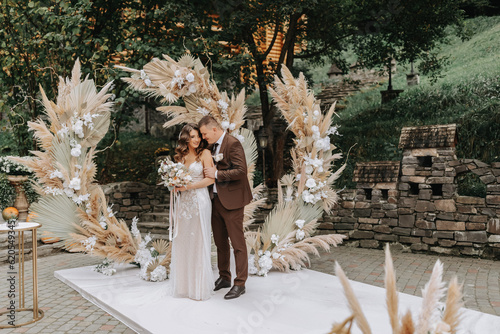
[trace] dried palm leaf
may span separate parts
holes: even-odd
[[[162,255],[167,253],[169,246],[169,242],[163,239],[158,239],[152,242],[152,246],[158,253]]]

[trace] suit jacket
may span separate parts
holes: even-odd
[[[226,133],[219,150],[219,154],[223,153],[223,158],[216,163],[217,173],[216,183],[217,193],[221,203],[227,210],[232,210],[242,208],[251,202],[253,198],[247,175],[247,165],[243,147],[238,139]],[[213,187],[209,190],[213,192]]]

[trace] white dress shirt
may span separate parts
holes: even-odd
[[[223,133],[216,143],[217,145],[215,153],[214,151],[214,155],[215,157],[218,153],[219,154],[222,143],[226,133],[225,130]],[[213,193],[217,193],[217,190],[215,182],[213,185]],[[217,169],[215,172],[215,179],[217,179]]]

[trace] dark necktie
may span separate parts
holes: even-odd
[[[218,143],[214,143],[216,144],[213,144],[212,149],[212,154],[216,154],[217,148],[219,144]]]

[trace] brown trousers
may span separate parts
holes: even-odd
[[[234,251],[234,256],[236,264],[236,277],[234,281],[234,285],[244,286],[248,276],[248,260],[246,243],[243,229],[244,207],[233,210],[228,210],[224,208],[220,201],[218,195],[213,198],[212,211],[212,228],[215,244],[217,248],[217,258],[219,273],[220,277],[231,282],[230,261],[230,249],[229,238]]]

